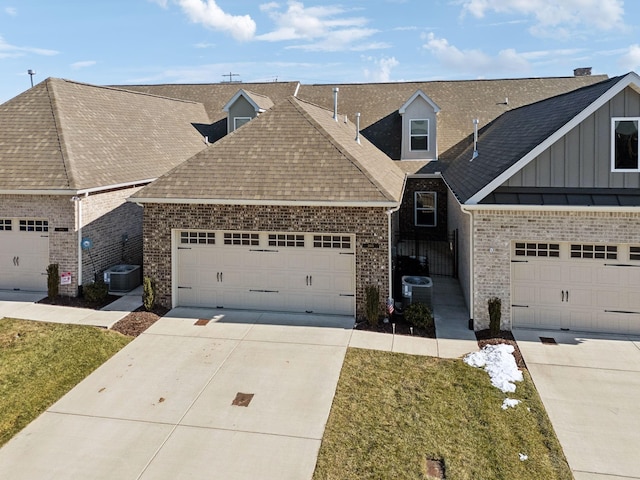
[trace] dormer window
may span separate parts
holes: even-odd
[[[429,119],[410,119],[410,147],[411,151],[429,151]]]
[[[437,114],[440,109],[423,91],[417,90],[405,103],[398,111],[402,118],[401,160],[436,160],[438,155],[437,148]]]
[[[638,155],[640,143],[638,134],[639,130],[640,117],[625,118],[612,118],[612,123],[611,134],[612,138],[611,153],[611,166],[612,172],[636,172],[640,171],[640,164]]]
[[[247,123],[253,118],[249,117],[235,117],[234,120],[234,130]]]

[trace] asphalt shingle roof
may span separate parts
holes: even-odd
[[[99,87],[60,79],[50,78],[0,106],[0,189],[7,190],[49,189],[78,190],[128,183],[155,178],[206,147],[197,127],[210,123],[202,105],[186,101],[169,99],[106,87]]]
[[[376,202],[393,203],[400,201],[404,182],[404,173],[387,157],[363,137],[358,144],[354,124],[333,120],[332,112],[290,96],[263,114],[227,136],[134,195],[137,199],[187,199],[273,201],[328,202]]]
[[[596,84],[512,110],[503,114],[494,121],[480,130],[478,138],[478,155],[472,162],[473,145],[468,146],[444,171],[443,177],[458,199],[463,203],[495,179],[572,119],[618,82],[621,77],[615,77]]]

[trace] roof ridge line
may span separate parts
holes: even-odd
[[[380,183],[353,155],[349,152],[317,121],[300,105],[293,105],[307,120],[311,122],[314,126],[333,147],[349,160],[369,181],[385,198],[395,202],[393,195],[384,187]],[[307,101],[302,100],[292,96],[287,99],[289,101],[306,103],[316,107],[330,114],[331,114],[331,111]],[[367,138],[363,139],[368,142]]]
[[[58,140],[63,167],[67,178],[67,183],[70,188],[75,188],[75,181],[70,160],[71,155],[64,140],[63,130],[61,122],[60,113],[55,96],[54,87],[56,79],[49,77],[45,83],[45,87],[47,91],[47,95],[51,109],[52,115],[56,130],[56,136]]]

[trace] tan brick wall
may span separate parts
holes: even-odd
[[[156,280],[158,302],[164,306],[171,307],[171,229],[203,229],[335,233],[347,233],[356,235],[356,311],[358,316],[364,315],[364,290],[367,285],[375,285],[379,287],[382,299],[386,298],[388,286],[388,233],[387,214],[383,208],[350,208],[263,206],[195,205],[160,204],[144,204],[144,274]],[[378,248],[364,248],[363,244],[377,243]]]
[[[9,218],[43,219],[49,221],[49,263],[58,263],[60,272],[72,271],[72,285],[60,287],[60,293],[64,295],[75,295],[77,291],[77,250],[75,246],[77,237],[75,221],[75,204],[70,200],[71,196],[16,195],[15,195],[0,195],[0,217]],[[56,228],[67,228],[66,232],[55,232]]]
[[[140,265],[142,261],[142,218],[143,208],[125,200],[140,189],[136,187],[93,194],[86,197],[81,197],[82,207],[82,236],[92,239],[93,247],[88,251],[83,251],[83,284],[93,282],[95,272],[100,276],[105,269],[117,264],[124,263]],[[123,243],[123,235],[127,236],[127,241]]]
[[[502,328],[511,328],[510,254],[512,241],[554,242],[574,241],[600,243],[640,243],[640,212],[622,212],[618,213],[596,212],[489,211],[474,211],[474,291],[474,310],[475,330],[488,328],[489,322],[487,303],[488,297],[495,296],[502,298]]]

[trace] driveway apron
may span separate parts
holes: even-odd
[[[544,404],[576,480],[593,480],[640,479],[640,337],[595,334],[571,332],[530,330],[518,329],[514,334],[533,380]]]
[[[311,478],[354,321],[351,317],[288,314],[179,308],[173,310],[103,365],[0,449],[0,478],[23,479],[211,479],[300,479]]]

